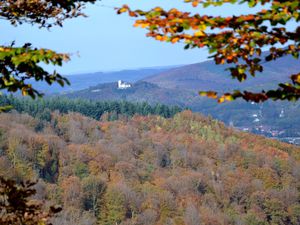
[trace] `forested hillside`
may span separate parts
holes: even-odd
[[[266,225],[271,224],[300,224],[300,151],[298,147],[231,129],[216,121],[188,111],[184,111],[171,118],[165,118],[158,116],[134,116],[130,118],[125,117],[114,121],[109,121],[104,117],[99,121],[81,115],[77,113],[61,114],[57,112],[50,112],[50,119],[42,121],[25,114],[11,113],[0,114],[0,175],[19,180],[38,179],[36,201],[46,201],[46,206],[53,204],[62,204],[63,210],[59,216],[53,219],[53,223],[58,225],[91,224],[111,225],[115,224],[158,225],[165,224],[192,225],[207,224],[211,225],[236,224]],[[39,123],[44,124],[37,132],[36,128]]]
[[[82,99],[76,99],[72,100],[65,98],[58,98],[60,97],[53,98],[33,100],[29,98],[19,98],[11,96],[0,96],[0,106],[9,106],[13,110],[15,110],[21,113],[27,113],[32,116],[42,120],[50,121],[51,118],[50,113],[56,110],[61,113],[75,112],[82,113],[80,114],[99,120],[103,115],[110,120],[115,120],[119,118],[119,116],[124,117],[130,117],[136,114],[143,115],[147,115],[151,114],[158,115],[165,117],[171,117],[182,110],[178,106],[170,107],[160,104],[151,105],[145,102],[138,103],[134,103],[123,101],[93,101]]]
[[[118,101],[122,100],[134,102],[147,102],[150,104],[154,104],[161,103],[159,104],[177,105],[181,107],[187,107],[187,105],[191,105],[196,102],[200,103],[199,102],[200,98],[198,94],[190,91],[183,90],[178,90],[159,87],[160,86],[147,82],[137,82],[133,84],[131,88],[123,89],[119,89],[116,82],[113,83],[101,84],[83,90],[70,93],[62,95],[68,98],[79,98],[93,100],[109,100]]]

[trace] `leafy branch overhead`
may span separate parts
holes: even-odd
[[[0,68],[1,72],[0,83],[2,89],[4,88],[11,92],[15,92],[20,89],[24,96],[28,95],[34,98],[36,95],[41,96],[41,93],[32,87],[32,85],[27,82],[31,79],[38,81],[46,81],[50,85],[55,82],[56,82],[62,86],[66,83],[69,84],[68,80],[57,73],[55,71],[51,74],[44,70],[39,64],[40,62],[47,64],[57,65],[61,66],[63,61],[69,60],[69,56],[66,54],[59,54],[51,50],[43,49],[32,49],[28,43],[22,47],[10,47],[0,46]]]
[[[245,80],[250,76],[254,76],[259,72],[263,72],[263,62],[274,60],[287,55],[291,55],[298,60],[300,48],[300,26],[298,26],[300,19],[300,1],[296,0],[185,0],[184,2],[192,4],[195,7],[221,6],[226,3],[239,4],[247,4],[251,8],[258,6],[264,6],[257,13],[237,16],[232,16],[226,17],[195,14],[181,11],[175,8],[168,10],[158,7],[152,9],[148,11],[138,10],[133,10],[127,5],[117,9],[118,14],[127,12],[129,16],[137,18],[135,22],[134,26],[144,28],[148,30],[147,36],[151,37],[159,41],[175,43],[180,42],[185,43],[185,49],[207,47],[216,64],[234,64],[228,68],[233,79],[237,79],[241,82]],[[278,100],[298,100],[300,96],[300,73],[290,76],[290,82],[278,84],[278,89],[274,90],[264,90],[258,93],[247,91],[242,92],[237,90],[230,93],[219,94],[213,91],[201,91],[199,95],[203,95],[213,98],[217,98],[219,102],[241,98],[250,101],[261,102],[269,99]],[[291,21],[296,22],[297,25],[294,30],[288,30],[286,25]],[[262,48],[269,48],[268,55],[262,54]]]
[[[68,80],[55,71],[51,73],[47,71],[43,68],[43,65],[48,64],[56,66],[61,66],[63,62],[69,60],[69,55],[58,53],[53,50],[33,48],[30,43],[28,43],[21,47],[17,47],[13,44],[10,46],[0,46],[0,88],[12,92],[21,91],[23,95],[28,95],[34,98],[43,94],[33,88],[28,80],[45,81],[50,85],[53,83],[57,83],[62,86],[69,84]],[[6,1],[0,1],[0,18],[8,21],[13,25],[17,26],[26,23],[39,26],[39,28],[45,28],[49,29],[53,26],[62,26],[64,20],[81,16],[85,16],[82,12],[85,3],[93,3],[97,0],[66,0],[62,1],[58,0],[46,0],[42,1],[38,0],[33,0],[29,1],[25,0],[8,0]]]
[[[12,25],[16,25],[24,23],[36,24],[41,27],[45,27],[49,28],[54,25],[62,26],[64,20],[81,16],[86,16],[81,12],[84,7],[85,3],[93,3],[97,1],[95,0],[37,0],[17,0],[7,0],[5,1],[0,1],[0,18],[10,21]]]

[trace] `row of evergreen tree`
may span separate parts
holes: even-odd
[[[80,113],[83,115],[99,120],[103,114],[107,113],[110,115],[109,119],[112,120],[118,119],[119,115],[131,117],[136,114],[143,115],[159,115],[164,117],[169,118],[173,116],[178,112],[182,111],[180,107],[176,106],[171,107],[161,104],[151,105],[145,102],[139,103],[140,102],[135,103],[124,101],[95,101],[80,99],[71,99],[59,97],[47,98],[33,100],[30,98],[8,96],[5,95],[0,97],[0,106],[5,106],[9,105],[12,106],[12,110],[15,110],[21,113],[27,113],[32,116],[40,119],[49,121],[51,119],[50,112],[57,110],[61,113],[76,112]]]

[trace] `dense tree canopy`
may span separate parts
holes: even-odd
[[[168,118],[173,117],[177,113],[182,111],[182,109],[176,106],[171,107],[166,105],[160,104],[151,105],[145,102],[141,103],[133,103],[125,101],[93,101],[81,99],[75,99],[71,100],[66,98],[49,98],[37,100],[33,100],[28,98],[16,98],[12,96],[4,96],[6,95],[0,97],[0,106],[10,105],[15,110],[20,113],[26,113],[34,117],[42,120],[49,121],[51,117],[50,115],[52,111],[58,111],[61,113],[76,112],[88,117],[98,120],[103,117],[111,121],[126,117],[131,117],[135,115],[159,115],[163,117]]]
[[[64,114],[52,112],[48,121],[43,121],[39,118],[17,113],[0,113],[0,176],[19,180],[35,179],[39,182],[33,187],[36,191],[30,202],[45,202],[45,206],[61,204],[63,210],[49,221],[56,225],[82,224],[97,225],[133,224],[138,225],[197,225],[201,224],[208,225],[240,224],[251,225],[300,225],[300,148],[295,146],[225,127],[222,123],[189,111],[184,111],[171,118],[165,118],[156,115],[125,117],[111,122],[104,118],[99,121],[74,113]],[[1,178],[0,181],[0,224],[6,224],[1,222]],[[42,122],[46,125],[42,129],[36,130],[37,125]],[[48,211],[42,207],[44,213]]]
[[[259,10],[257,13],[237,16],[233,15],[228,17],[193,14],[190,12],[185,12],[175,8],[168,10],[158,7],[152,9],[148,11],[138,10],[133,10],[126,5],[118,9],[118,14],[128,12],[129,16],[138,18],[133,26],[145,28],[148,30],[147,36],[151,37],[157,40],[171,43],[184,42],[186,49],[207,47],[216,64],[234,64],[228,68],[233,78],[243,81],[250,76],[254,76],[259,72],[263,72],[263,62],[274,60],[287,55],[291,55],[298,59],[300,48],[300,4],[299,0],[183,0],[187,3],[191,3],[195,7],[221,6],[227,3],[238,4],[247,4],[251,8],[258,6]],[[280,83],[278,89],[262,91],[259,93],[254,93],[247,91],[236,91],[219,95],[214,91],[201,91],[200,95],[216,98],[221,102],[238,98],[257,102],[264,101],[268,99],[281,100],[297,100],[300,96],[300,73],[291,75],[289,83]],[[294,30],[290,30],[286,27],[289,22],[293,22],[297,24]],[[269,50],[267,54],[262,53],[262,47]]]

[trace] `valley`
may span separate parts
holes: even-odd
[[[266,63],[264,72],[254,79],[249,78],[246,82],[241,83],[230,78],[226,73],[225,66],[216,66],[212,61],[208,61],[192,65],[180,66],[162,71],[148,76],[140,75],[139,79],[133,80],[124,75],[120,80],[132,82],[132,87],[127,89],[121,90],[117,88],[117,81],[95,85],[82,90],[64,93],[63,96],[70,98],[81,98],[93,100],[121,100],[143,102],[148,102],[152,104],[158,103],[177,106],[190,109],[195,112],[199,112],[205,115],[210,115],[214,118],[224,122],[229,126],[232,126],[242,130],[297,144],[300,136],[299,121],[300,103],[271,102],[255,104],[248,102],[241,101],[241,100],[219,104],[214,100],[198,96],[198,90],[206,90],[227,91],[232,90],[234,86],[241,89],[258,90],[274,87],[276,83],[286,81],[282,74],[295,73],[300,69],[300,63],[291,57],[284,57],[273,62]],[[285,113],[281,115],[283,109]],[[258,115],[254,119],[253,115]]]

